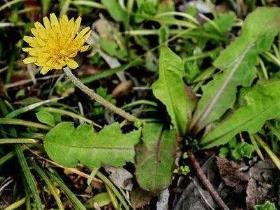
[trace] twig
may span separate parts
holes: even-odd
[[[213,198],[220,207],[220,208],[225,210],[229,210],[229,208],[224,202],[217,192],[214,188],[210,181],[209,180],[204,173],[199,164],[197,160],[192,152],[188,151],[188,156],[190,160],[191,164],[197,175],[199,179],[202,183]]]

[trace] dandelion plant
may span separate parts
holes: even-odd
[[[187,209],[185,203],[192,208],[194,200],[197,208],[222,209],[261,209],[278,200],[276,174],[280,168],[280,114],[280,34],[280,1],[202,1],[197,5],[195,1],[151,0],[99,0],[97,4],[90,1],[35,1],[13,0],[0,5],[0,203],[0,209],[24,208],[29,209],[127,209],[154,208]],[[204,190],[212,199],[201,199],[200,189]],[[96,103],[101,106],[102,113],[96,109]],[[265,180],[257,174],[268,174]],[[207,174],[201,166],[203,162]],[[13,175],[14,171],[22,176]],[[261,192],[269,192],[266,196]],[[207,176],[208,172],[214,176]]]

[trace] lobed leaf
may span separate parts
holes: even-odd
[[[237,134],[243,131],[247,131],[248,133],[253,134],[259,131],[266,121],[280,117],[280,81],[267,81],[257,85],[249,90],[244,94],[244,98],[245,104],[234,112],[226,119],[217,125],[214,129],[204,136],[200,144],[204,148],[208,148],[224,144],[228,142]]]
[[[59,124],[48,132],[44,141],[44,146],[46,151],[50,158],[62,165],[69,167],[75,167],[79,162],[89,167],[97,168],[103,165],[109,165],[117,167],[123,166],[127,162],[134,162],[134,154],[135,156],[134,145],[140,140],[140,132],[139,130],[124,134],[121,131],[120,126],[117,122],[105,127],[98,133],[94,132],[93,128],[89,125],[83,124],[76,128],[69,122],[64,122]]]
[[[169,186],[171,180],[172,174],[172,168],[174,161],[174,156],[176,145],[176,134],[175,130],[164,130],[163,125],[154,123],[155,124],[145,124],[143,130],[143,143],[137,146],[138,149],[136,155],[136,174],[137,180],[140,186],[144,189],[149,191],[158,192],[163,189]]]
[[[241,86],[246,87],[250,86],[255,76],[255,69],[254,67],[256,63],[258,55],[268,50],[272,43],[274,38],[280,30],[280,8],[259,8],[249,15],[245,20],[241,35],[230,45],[223,51],[214,63],[214,66],[222,70],[214,79],[202,87],[203,95],[199,102],[191,124],[191,127],[193,131],[197,132],[210,123],[220,118],[228,109],[232,107],[236,99],[237,86]]]

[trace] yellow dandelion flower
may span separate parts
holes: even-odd
[[[81,17],[78,17],[75,21],[73,18],[69,20],[67,16],[65,15],[58,19],[55,14],[50,14],[50,20],[47,16],[43,18],[43,25],[37,21],[34,25],[36,27],[31,29],[31,31],[34,37],[28,36],[24,36],[23,40],[31,46],[27,48],[23,48],[23,51],[28,52],[29,56],[22,61],[26,64],[33,63],[42,68],[40,72],[44,74],[53,69],[58,70],[64,69],[62,68],[66,66],[72,69],[76,69],[78,67],[78,63],[74,59],[79,52],[85,52],[88,48],[88,46],[84,44],[90,35],[90,29],[91,28],[87,27],[80,31]]]

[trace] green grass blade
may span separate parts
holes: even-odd
[[[35,139],[27,138],[1,138],[0,140],[0,144],[32,144],[37,143],[39,142]]]
[[[60,2],[62,3],[61,4],[60,17],[64,15],[66,15],[70,5],[71,1],[72,0],[64,0]]]
[[[76,1],[72,1],[71,4],[78,6],[86,6],[99,9],[106,9],[104,5],[103,7],[103,5],[99,3],[86,0],[74,0]]]
[[[81,210],[86,210],[86,208],[76,196],[65,184],[58,175],[50,172],[48,174],[52,181],[57,183],[58,185],[65,194],[67,196],[74,206],[74,209]]]
[[[280,170],[280,161],[279,159],[273,152],[269,147],[258,135],[254,135],[255,140],[260,144],[267,153],[268,155],[279,170]]]
[[[11,210],[18,209],[20,207],[25,203],[26,199],[25,197],[13,203],[4,209],[5,210]]]
[[[24,178],[30,190],[33,197],[34,202],[36,207],[36,209],[41,210],[43,209],[41,201],[37,188],[34,178],[32,175],[30,170],[23,152],[20,146],[16,144],[15,149],[18,159],[20,165],[24,176]]]
[[[13,151],[11,152],[10,152],[0,158],[0,167],[2,165],[9,160],[15,156],[15,152]]]
[[[45,108],[40,108],[40,110],[41,110],[53,113],[57,113],[59,114],[68,116],[74,118],[72,119],[77,119],[88,123],[91,124],[92,124],[97,127],[101,128],[101,126],[89,119],[88,119],[85,117],[81,115],[77,114],[73,112],[60,109],[51,107],[43,107]]]
[[[122,66],[111,69],[105,70],[101,72],[94,75],[83,78],[81,78],[81,80],[83,84],[87,84],[100,79],[108,77],[115,74],[119,72],[125,71],[132,67],[138,66],[142,62],[138,59],[136,59],[127,64],[122,65]]]
[[[56,188],[51,181],[42,168],[37,165],[36,162],[32,161],[32,166],[34,169],[44,181],[46,184],[50,192],[53,196],[56,201],[57,205],[60,210],[63,210],[64,208],[64,207],[60,198],[57,192]]]
[[[100,172],[99,171],[96,173],[97,177],[98,177],[109,187],[119,200],[123,206],[126,210],[130,209],[126,201],[122,195],[120,193],[109,179],[104,175]]]
[[[13,0],[11,1],[6,3],[0,7],[0,11],[1,11],[13,5],[24,1],[25,0]]]
[[[18,109],[13,111],[6,115],[6,118],[13,118],[19,115],[32,110],[36,108],[49,103],[56,102],[61,99],[63,98],[52,98],[54,99],[50,99],[43,101],[42,101],[32,104],[29,105]]]
[[[17,125],[29,127],[41,129],[45,130],[49,130],[52,128],[48,126],[40,123],[36,123],[31,121],[27,121],[19,119],[2,118],[0,118],[0,124],[7,125]]]

